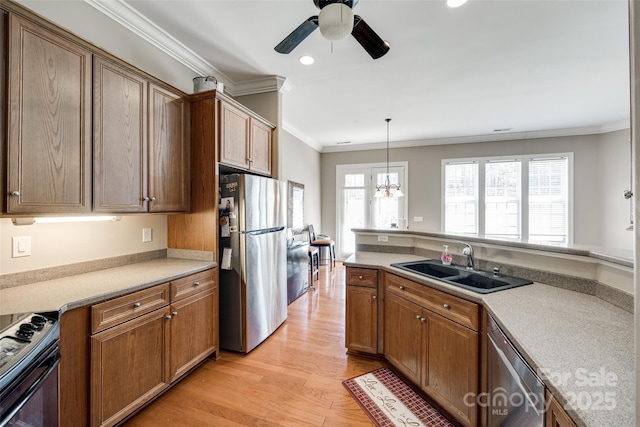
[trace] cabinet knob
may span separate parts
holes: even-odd
[[[176,312],[175,310],[173,313],[172,311],[172,316],[177,316],[178,314],[177,310]]]
[[[416,315],[416,319],[419,320],[421,319],[421,315],[417,314],[419,315]]]
[[[9,194],[12,196],[16,197],[20,196],[20,192],[18,191],[13,191]]]
[[[362,280],[363,278],[362,274],[361,276],[360,274],[358,277],[359,280]]]
[[[443,308],[449,310],[451,308],[450,305],[445,303],[444,305],[443,303]]]
[[[169,320],[173,317],[171,315],[167,315],[166,314],[165,319]]]
[[[399,286],[400,291],[401,290],[404,290],[406,288],[403,286]]]
[[[421,323],[425,323],[426,319],[425,317],[421,317],[420,319]]]
[[[150,199],[153,203],[154,202],[156,201],[156,198],[152,196]]]
[[[195,282],[194,285],[194,287],[199,287],[200,286],[200,282]]]
[[[376,300],[377,298],[376,294],[375,296],[374,294],[372,297],[373,300]]]
[[[145,196],[143,199],[143,201],[148,202],[150,200],[149,197]]]
[[[141,306],[141,303],[139,302],[135,302],[133,305],[134,308],[137,308]]]

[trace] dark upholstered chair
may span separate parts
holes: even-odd
[[[335,242],[332,240],[327,238],[323,238],[320,236],[316,236],[313,226],[309,223],[308,230],[309,232],[310,246],[318,248],[320,252],[320,260],[324,259],[323,258],[323,249],[329,249],[329,264],[331,271],[335,264]]]

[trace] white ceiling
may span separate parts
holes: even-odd
[[[391,117],[391,142],[400,145],[524,138],[542,135],[596,133],[629,127],[630,112],[628,21],[627,0],[472,0],[458,9],[447,8],[444,0],[360,0],[354,9],[392,47],[388,55],[374,61],[352,37],[332,44],[315,31],[288,56],[274,52],[274,46],[311,15],[318,12],[312,0],[247,1],[197,0],[84,0],[94,6],[130,6],[190,50],[189,55],[208,64],[213,75],[226,82],[229,88],[259,86],[267,76],[281,76],[287,80],[283,88],[283,127],[320,151],[333,151],[386,140],[385,118]],[[298,58],[303,54],[311,54],[317,61],[311,66],[300,65]],[[505,133],[494,129],[511,129]],[[336,145],[349,140],[349,145]]]

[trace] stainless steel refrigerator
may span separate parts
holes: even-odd
[[[219,225],[219,281],[219,316],[220,344],[221,348],[233,351],[248,353],[273,333],[287,319],[287,264],[286,221],[287,198],[286,183],[269,178],[245,174],[232,174],[220,176]]]

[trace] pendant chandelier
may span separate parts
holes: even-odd
[[[385,119],[387,126],[387,131],[386,154],[386,163],[387,169],[385,183],[381,185],[376,185],[377,190],[374,196],[376,198],[397,198],[405,196],[400,189],[400,184],[391,184],[389,177],[389,124],[391,120],[390,118]]]

